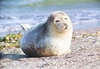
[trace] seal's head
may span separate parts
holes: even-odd
[[[55,31],[62,32],[66,31],[71,28],[71,21],[68,15],[65,13],[61,11],[56,11],[52,13],[48,18],[47,22],[51,24],[53,29],[54,27],[55,29]]]

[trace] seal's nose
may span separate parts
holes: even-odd
[[[68,24],[64,23],[63,23],[65,27],[66,30],[68,28]]]

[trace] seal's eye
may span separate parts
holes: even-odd
[[[56,22],[60,22],[60,20],[56,20],[55,22],[58,23]]]
[[[67,18],[64,19],[67,20]]]

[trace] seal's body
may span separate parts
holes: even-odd
[[[23,36],[20,42],[20,45],[24,53],[28,56],[52,56],[61,55],[69,53],[70,43],[71,45],[72,33],[73,29],[72,26],[71,21],[67,14],[63,13],[65,12],[58,11],[56,11],[52,13],[48,18],[46,22],[47,23],[40,24],[36,26],[29,29]]]

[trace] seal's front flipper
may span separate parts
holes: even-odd
[[[24,33],[33,26],[30,25],[28,24],[21,24],[22,30],[23,28]]]

